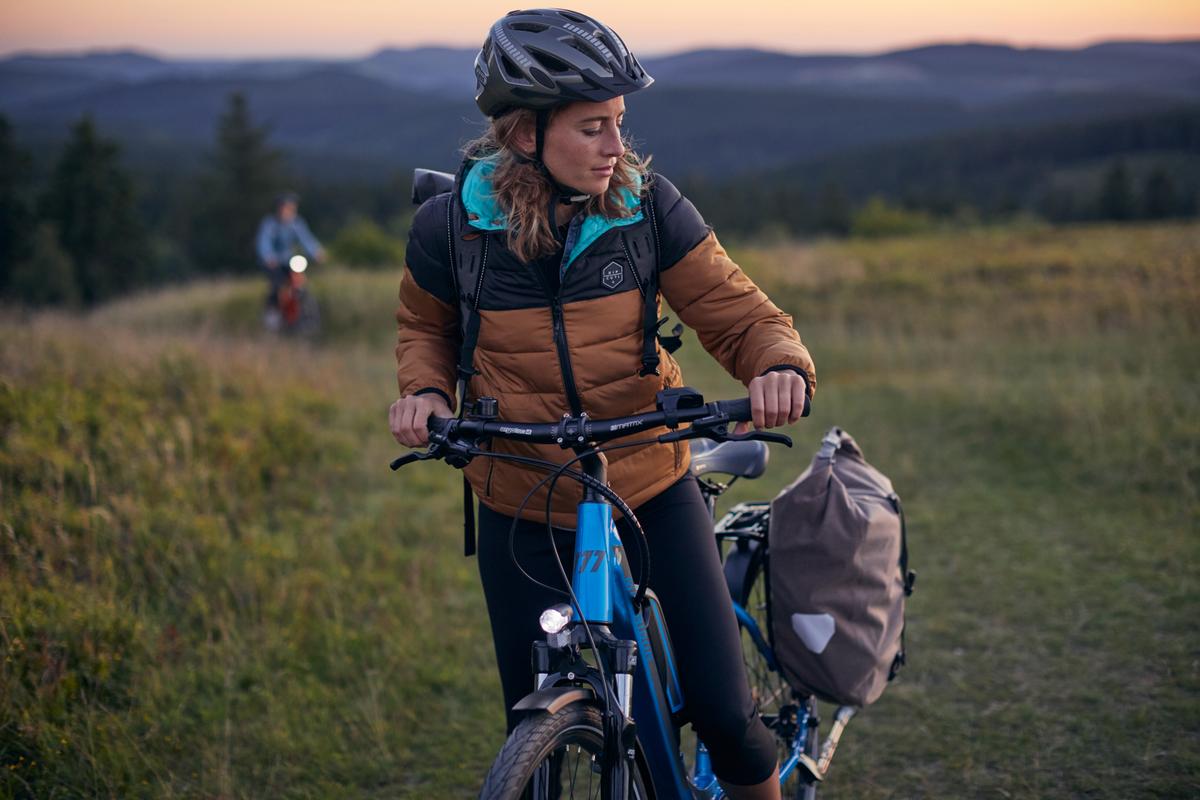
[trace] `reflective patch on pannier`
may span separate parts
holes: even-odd
[[[805,614],[797,613],[792,615],[792,628],[811,652],[818,654],[822,653],[835,632],[836,624],[834,618],[828,614]]]

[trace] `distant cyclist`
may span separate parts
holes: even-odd
[[[270,287],[266,300],[267,326],[277,329],[281,321],[277,304],[280,287],[288,280],[288,264],[291,257],[301,253],[318,262],[324,259],[325,251],[299,213],[299,196],[289,191],[276,197],[273,212],[264,217],[259,226],[256,236],[256,250],[259,262],[269,281]]]
[[[414,217],[400,291],[398,358],[399,398],[390,409],[390,430],[400,443],[414,447],[427,443],[429,415],[451,416],[458,374],[467,379],[466,398],[497,397],[501,419],[549,420],[584,411],[596,419],[653,411],[657,391],[684,385],[679,366],[655,338],[660,292],[723,367],[747,387],[756,426],[771,427],[797,422],[815,385],[813,362],[786,314],[773,304],[727,255],[697,210],[665,177],[649,172],[648,161],[632,152],[622,135],[626,95],[649,86],[652,80],[614,31],[592,17],[560,9],[515,11],[495,23],[476,60],[476,102],[491,124],[485,136],[469,146],[454,191],[427,200]],[[713,537],[712,519],[689,466],[686,442],[609,451],[609,484],[632,506],[647,535],[652,568],[650,583],[665,609],[692,725],[709,749],[714,770],[733,800],[777,800],[780,796],[775,739],[757,714],[742,660],[740,636]],[[518,463],[479,458],[464,470],[480,502],[479,563],[507,709],[530,690],[530,643],[541,636],[538,614],[560,596],[527,580],[519,568],[551,587],[560,583],[554,554],[571,559],[578,487],[562,488],[552,499],[555,547],[549,545],[544,521],[545,489],[535,492],[522,512],[518,506],[543,475]],[[471,288],[473,363],[459,365],[460,306],[451,254],[478,244],[484,270]],[[496,440],[493,451],[563,463],[573,455],[558,448]],[[519,569],[509,554],[509,526],[520,515],[514,549]],[[633,536],[623,519],[618,525],[628,542]],[[637,547],[626,553],[636,573]]]

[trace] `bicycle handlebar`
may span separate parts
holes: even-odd
[[[751,420],[751,407],[749,397],[704,403],[701,395],[688,387],[660,391],[657,411],[605,420],[593,420],[584,413],[577,416],[566,415],[558,423],[528,423],[497,420],[495,402],[489,398],[478,399],[475,405],[477,413],[465,418],[454,419],[430,417],[428,424],[431,446],[427,452],[410,453],[394,460],[390,467],[394,470],[414,461],[457,455],[469,459],[472,454],[463,449],[461,443],[491,437],[541,444],[557,444],[564,449],[583,447],[663,426],[672,430],[657,437],[659,442],[670,442],[693,438],[710,438],[718,441],[759,440],[793,446],[787,435],[752,430],[742,434],[730,433],[728,424]],[[680,430],[680,423],[690,423],[690,427]]]

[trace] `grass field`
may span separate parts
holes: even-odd
[[[0,797],[227,798],[294,797],[456,798],[473,796],[501,740],[502,712],[475,561],[462,558],[458,476],[442,465],[420,465],[392,475],[385,411],[393,392],[390,319],[398,275],[330,271],[314,279],[329,325],[316,345],[262,339],[255,319],[261,288],[251,281],[202,284],[121,301],[84,318],[7,312],[0,327]],[[731,500],[771,496],[804,466],[828,426],[843,425],[892,479],[905,502],[918,585],[909,614],[910,664],[881,700],[850,724],[824,792],[827,798],[987,797],[1195,798],[1200,788],[1200,227],[1166,226],[995,229],[885,241],[734,247],[733,254],[795,319],[818,364],[819,388],[813,417],[790,430],[799,446],[775,453],[767,477],[735,486]],[[692,339],[680,353],[689,382],[715,397],[738,393]]]

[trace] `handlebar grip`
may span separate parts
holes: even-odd
[[[728,414],[730,418],[736,421],[749,421],[752,417],[750,397],[739,398],[739,399],[723,401],[719,403],[721,410]]]

